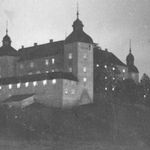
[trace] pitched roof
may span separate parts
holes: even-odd
[[[64,41],[55,41],[57,42],[53,42],[40,45],[37,45],[30,47],[19,49],[20,61],[31,59],[39,58],[43,57],[52,56],[60,54],[63,54],[64,46]]]
[[[96,47],[95,49],[94,47],[94,54],[95,62],[99,62],[101,64],[111,64],[123,66],[127,67],[127,65],[125,64],[117,57],[111,52],[106,51],[108,50],[103,51],[105,50],[101,50]]]
[[[1,47],[0,48],[0,56],[18,56],[18,53],[13,47],[9,46],[3,46]]]
[[[4,100],[3,103],[14,102],[16,102],[21,101],[34,95],[35,94],[25,94],[23,95],[14,95]]]
[[[76,81],[78,81],[77,77],[75,77],[72,73],[68,72],[50,72],[52,73],[47,73],[37,74],[22,76],[15,77],[1,78],[0,81],[0,85],[16,84],[19,83],[31,82],[36,81],[46,80],[59,79],[66,79]]]

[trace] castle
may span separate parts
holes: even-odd
[[[119,77],[122,80],[129,78],[133,79],[138,84],[138,69],[134,65],[134,57],[131,52],[131,48],[129,54],[127,57],[127,64],[125,64],[118,59],[115,55],[107,50],[102,50],[94,43],[92,38],[84,32],[83,28],[84,26],[82,22],[79,18],[79,14],[77,11],[77,17],[72,26],[73,30],[71,34],[64,40],[55,42],[51,39],[49,43],[38,45],[36,42],[33,46],[25,48],[24,46],[18,50],[14,49],[11,45],[11,39],[8,35],[8,30],[6,30],[6,34],[2,41],[2,45],[0,48],[0,102],[20,104],[24,106],[28,105],[34,101],[53,107],[59,107],[59,108],[76,106],[91,103],[93,103],[94,92],[94,88],[96,81],[93,74],[99,75],[98,68],[102,66],[106,69],[108,64],[113,64],[120,70]]]

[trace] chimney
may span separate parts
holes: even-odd
[[[37,46],[37,43],[34,43],[34,46]]]
[[[50,39],[50,43],[53,43],[53,39]]]
[[[108,52],[108,50],[109,49],[105,48],[105,51]]]
[[[22,45],[21,48],[24,49],[24,45]]]

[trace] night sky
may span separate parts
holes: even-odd
[[[147,73],[150,76],[150,34],[150,0],[78,0],[80,16],[79,17],[82,21],[84,25],[84,31],[90,35],[93,38],[94,42],[99,44],[102,49],[108,48],[108,50],[112,52],[116,55],[124,62],[129,51],[129,40],[132,39],[132,51],[135,57],[135,64],[139,69],[140,73],[140,77],[143,73]],[[9,34],[12,40],[12,46],[18,50],[23,44],[26,47],[31,46],[36,42],[39,44],[47,43],[50,39],[54,39],[54,41],[60,40],[64,40],[67,35],[72,31],[72,24],[76,17],[76,10],[77,0],[0,0],[0,39],[2,39],[5,34],[6,26],[6,21],[8,21],[8,26]]]

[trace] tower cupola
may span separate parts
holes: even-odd
[[[6,34],[3,39],[2,42],[4,47],[5,46],[11,46],[11,39],[8,35],[8,29],[6,29]]]

